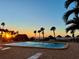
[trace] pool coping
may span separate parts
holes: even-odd
[[[51,49],[62,50],[66,49],[70,46],[69,45],[66,41],[65,46],[64,48],[51,48],[41,47],[37,47],[25,46],[15,46],[2,44],[1,45],[5,47],[17,47],[28,48],[33,48],[44,49]]]

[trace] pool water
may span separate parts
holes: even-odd
[[[49,43],[37,42],[20,42],[18,43],[12,43],[6,44],[4,45],[13,46],[18,46],[29,47],[33,47],[46,48],[65,48],[66,43]]]

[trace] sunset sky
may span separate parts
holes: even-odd
[[[9,28],[8,29],[17,31],[17,29],[20,33],[24,33],[28,35],[29,36],[34,36],[33,30],[34,32],[34,30],[38,30],[41,28],[39,27],[44,27],[45,29],[45,36],[47,36],[53,33],[50,32],[50,28],[53,26],[57,27],[56,28],[56,32],[57,36],[59,34],[64,35],[65,33],[65,27],[66,27],[64,22],[63,19],[63,15],[66,11],[65,7],[64,9],[64,4],[65,0],[0,0],[0,23],[3,22],[5,22],[6,26],[5,24],[5,28]]]

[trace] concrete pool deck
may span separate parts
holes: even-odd
[[[2,48],[0,50],[0,59],[27,59],[32,57],[33,56],[40,55],[36,58],[41,59],[79,59],[79,43],[69,43],[69,45],[68,49],[60,50],[55,49],[57,50],[53,49],[55,50],[52,49],[44,49],[34,48],[30,48],[16,47],[11,47],[10,49],[2,50]],[[4,48],[5,48],[7,47],[2,47]]]

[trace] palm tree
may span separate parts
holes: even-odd
[[[40,29],[42,33],[43,37],[44,40],[44,32],[45,28],[41,27],[41,29]]]
[[[71,30],[72,37],[74,38],[74,34],[75,30]]]
[[[66,28],[67,33],[69,31],[71,31],[72,37],[74,37],[74,34],[75,30],[79,29],[79,19],[78,21],[79,17],[78,16],[78,19],[74,18],[74,20],[71,20],[67,21],[66,25],[71,24],[68,28]]]
[[[4,29],[5,24],[3,21],[1,24],[3,27]]]
[[[76,18],[78,17],[79,9],[79,0],[66,0],[65,5],[66,10],[72,2],[75,2],[75,8],[73,8],[73,9],[68,11],[68,17],[69,15],[69,14],[74,13]]]
[[[68,18],[73,12],[75,16],[76,17],[71,20],[78,20],[79,18],[78,19],[79,8],[75,8],[72,10],[70,10],[65,13],[63,18],[64,18],[65,23],[67,23],[68,20],[69,22]]]
[[[49,30],[53,31],[54,36],[55,38],[55,33],[56,27],[51,27],[51,29]]]
[[[65,5],[66,10],[72,2],[75,2],[75,8],[73,8],[73,9],[66,12],[64,16],[64,21],[67,22],[68,21],[68,17],[73,13],[74,13],[75,17],[78,18],[79,8],[79,0],[66,0]]]
[[[76,7],[79,7],[79,0],[66,0],[65,3],[65,8],[68,8],[71,3],[74,2],[75,2]]]
[[[78,29],[74,27],[76,26],[72,25],[70,26],[67,28],[66,27],[66,32],[67,34],[70,30],[70,34],[71,32],[73,39],[74,37],[75,33],[74,35],[76,29]]]
[[[40,38],[40,34],[41,30],[38,30],[39,36],[39,40]]]
[[[66,0],[65,5],[66,10],[72,2],[75,2],[75,8],[74,8],[71,10],[67,11],[64,15],[64,17],[63,17],[66,24],[67,25],[72,24],[66,28],[66,30],[67,34],[70,30],[73,38],[74,37],[74,33],[76,29],[79,29],[79,19],[78,15],[79,11],[79,0]],[[75,16],[74,18],[69,20],[68,17],[69,19],[69,17],[73,12]]]
[[[79,25],[77,24],[72,24],[72,25],[67,27],[66,29],[66,33],[68,33],[70,30],[73,38],[74,38],[74,33],[76,29],[79,29]]]
[[[2,29],[4,30],[5,23],[3,21],[1,24],[3,28]],[[3,33],[3,32],[2,30],[1,33],[1,37]]]
[[[35,38],[36,36],[36,30],[34,30]]]

